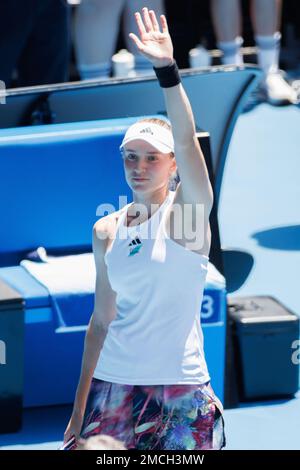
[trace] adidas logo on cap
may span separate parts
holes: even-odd
[[[152,135],[154,134],[151,128],[149,127],[143,129],[142,130],[141,128],[140,133],[150,133]]]

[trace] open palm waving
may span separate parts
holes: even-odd
[[[146,7],[142,9],[143,15],[143,20],[139,12],[134,13],[139,32],[140,38],[133,33],[129,33],[129,37],[134,41],[137,48],[141,54],[148,58],[154,67],[163,67],[169,65],[173,62],[173,44],[169,32],[166,18],[163,14],[160,17],[162,32],[160,31],[160,27],[155,14],[153,10],[148,11]]]

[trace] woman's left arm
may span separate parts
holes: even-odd
[[[173,86],[163,87],[164,96],[168,115],[171,123],[174,142],[175,157],[181,182],[180,186],[181,196],[184,202],[189,203],[205,203],[206,214],[209,214],[213,203],[213,194],[204,157],[196,135],[194,118],[191,106],[188,98],[181,82]],[[135,16],[140,36],[139,39],[135,34],[131,33],[129,35],[134,41],[140,53],[149,59],[158,73],[160,68],[165,68],[165,72],[174,63],[173,50],[173,44],[170,36],[166,19],[164,15],[160,16],[161,26],[159,25],[154,11],[143,7],[143,19],[138,11]]]
[[[210,211],[213,201],[213,192],[208,173],[204,156],[197,138],[193,113],[189,100],[181,82],[179,84],[169,88],[163,88],[167,111],[172,127],[176,160],[181,182],[181,190],[184,201],[192,203],[202,202],[206,205],[206,209]]]

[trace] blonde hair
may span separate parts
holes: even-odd
[[[143,118],[137,121],[139,123],[143,122],[147,122],[157,124],[171,131],[172,131],[172,128],[170,123],[165,120],[158,118],[153,118]],[[177,170],[170,176],[169,181],[169,189],[171,190],[175,190],[180,180],[178,170]],[[170,152],[170,154],[171,158],[175,158],[175,156],[174,152]]]

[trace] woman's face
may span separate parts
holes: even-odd
[[[176,165],[175,158],[172,158],[171,154],[160,153],[157,149],[150,144],[142,140],[137,139],[126,144],[123,148],[123,157],[126,181],[134,192],[144,192],[153,191],[168,186],[170,176],[176,169]]]

